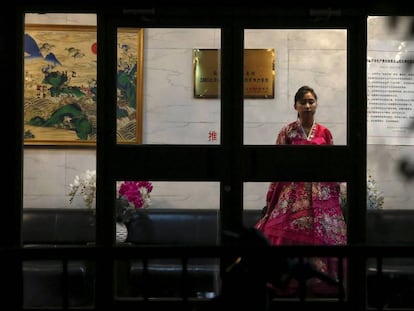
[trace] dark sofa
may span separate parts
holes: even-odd
[[[178,245],[213,246],[219,244],[219,210],[183,209],[149,209],[135,215],[128,225],[127,245]],[[23,214],[22,234],[24,247],[48,246],[55,247],[77,245],[86,245],[95,241],[95,218],[91,210],[81,209],[34,209],[26,208]],[[124,278],[117,292],[121,296],[140,297],[144,292],[151,297],[168,297],[181,296],[182,263],[177,259],[162,258],[164,259],[149,259],[147,277],[143,285],[144,262],[139,259],[129,261],[120,268],[120,275]],[[391,258],[383,261],[383,277],[378,281],[375,260],[368,259],[367,264],[368,301],[370,305],[397,306],[413,306],[414,284],[414,263],[412,258]],[[23,264],[24,274],[24,307],[53,306],[61,306],[63,299],[62,291],[63,269],[61,262],[28,261]],[[382,245],[414,245],[414,210],[387,210],[373,211],[369,210],[367,217],[367,243]],[[220,291],[219,262],[212,258],[196,258],[189,260],[187,268],[190,287],[189,297],[213,297]],[[93,265],[85,261],[70,261],[68,265],[68,292],[67,303],[70,307],[89,306],[93,301],[94,289],[94,278]],[[243,218],[245,227],[252,227],[260,216],[260,210],[245,210]],[[379,284],[385,284],[387,295],[378,300]]]
[[[63,294],[65,285],[63,274],[65,268],[62,261],[30,260],[23,262],[23,304],[24,308],[33,307],[58,307],[66,304],[70,307],[88,306],[92,305],[94,294],[94,276],[92,264],[81,260],[69,261],[67,267],[67,284],[68,294],[66,299]],[[25,248],[40,247],[61,247],[85,245],[95,242],[95,218],[93,211],[85,209],[69,209],[27,208],[23,210],[22,235],[22,241]]]
[[[369,306],[381,308],[414,308],[414,253],[410,252],[407,257],[389,256],[382,259],[382,275],[378,275],[377,262],[375,258],[367,258],[367,298]],[[414,246],[414,210],[367,210],[367,243],[371,245],[392,246]]]
[[[164,209],[153,209],[136,214],[128,225],[128,235],[127,242],[134,244],[147,245],[200,246],[219,246],[219,210],[183,209],[168,210]],[[143,274],[144,270],[143,261],[130,261],[130,285],[126,294],[132,296],[141,296],[145,294],[151,297],[179,297],[183,295],[181,283],[182,279],[182,262],[176,258],[151,259],[148,263],[148,279],[144,280]],[[220,270],[219,260],[215,258],[190,258],[187,265],[188,279],[189,283],[187,295],[191,297],[214,297],[220,290]],[[243,214],[244,225],[251,228],[259,219],[261,211],[255,210],[245,210]]]
[[[159,245],[214,246],[219,245],[219,210],[183,209],[150,209],[137,213],[127,225],[128,235],[125,245]],[[92,211],[87,209],[43,208],[26,208],[23,213],[22,238],[25,247],[60,247],[88,245],[95,242],[95,217]],[[180,283],[182,275],[182,262],[177,258],[165,259],[151,259],[148,263],[149,278],[145,279],[145,288],[143,282],[143,262],[139,260],[132,260],[127,263],[120,264],[119,271],[124,280],[119,281],[117,292],[118,296],[141,296],[144,292],[151,297],[178,297],[182,295]],[[56,306],[61,306],[64,300],[63,295],[63,267],[61,262],[53,261],[28,261],[23,264],[24,273],[23,292],[25,307]],[[188,296],[210,298],[218,293],[220,284],[219,275],[219,263],[217,259],[210,258],[195,258],[188,261],[187,267],[190,292]],[[93,271],[93,265],[85,261],[70,261],[68,265],[68,291],[67,303],[69,307],[89,306],[93,301],[93,290],[94,286]],[[260,211],[251,211],[244,211],[244,219],[246,226],[252,226],[260,216]]]

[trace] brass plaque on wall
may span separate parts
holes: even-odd
[[[244,98],[274,98],[275,70],[275,53],[274,49],[244,49]],[[194,97],[199,98],[219,98],[220,76],[220,55],[218,49],[193,49],[194,81]]]

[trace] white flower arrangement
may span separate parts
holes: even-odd
[[[83,174],[79,176],[79,175],[75,176],[74,182],[69,185],[70,187],[69,198],[70,196],[69,202],[72,203],[75,196],[78,192],[81,194],[85,203],[88,208],[93,208],[93,202],[96,196],[96,170],[86,170]]]
[[[366,200],[367,204],[367,209],[381,209],[383,208],[384,200],[384,196],[382,192],[377,188],[377,184],[373,177],[369,174],[367,178],[367,196]],[[340,186],[340,203],[343,209],[346,208],[347,204],[347,190],[346,183],[341,183]]]

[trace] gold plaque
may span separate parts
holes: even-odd
[[[201,98],[217,98],[219,93],[220,77],[220,57],[219,50],[215,49],[193,49],[194,78],[194,97]]]
[[[275,53],[274,49],[244,49],[244,98],[274,98],[275,70]],[[193,49],[194,78],[194,97],[199,98],[219,98],[220,74],[220,55],[218,49]]]

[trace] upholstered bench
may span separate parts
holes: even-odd
[[[388,257],[382,259],[382,275],[378,275],[376,258],[368,258],[367,263],[367,293],[368,305],[382,308],[386,307],[395,308],[414,308],[414,257],[411,253],[411,257],[402,258],[400,257]],[[367,210],[367,244],[371,245],[390,246],[414,246],[414,210]]]
[[[91,263],[82,260],[69,261],[67,267],[68,274],[66,280],[63,276],[64,267],[62,261],[44,260],[32,260],[23,262],[23,307],[59,307],[67,303],[69,307],[83,307],[92,305],[94,292],[94,275]],[[27,208],[23,211],[22,234],[23,245],[27,248],[40,247],[61,247],[85,245],[95,241],[95,217],[92,210],[80,209],[56,208],[52,209],[46,208]],[[66,298],[63,294],[65,285],[68,290]],[[68,281],[66,286],[64,280]]]
[[[132,245],[161,245],[212,246],[219,244],[219,210],[181,209],[149,209],[137,213],[128,225],[128,235],[126,243]],[[80,246],[95,242],[95,217],[92,210],[84,209],[49,208],[26,208],[23,213],[22,234],[24,247],[61,247]],[[181,278],[182,264],[177,258],[165,259],[155,258],[149,261],[148,270],[149,278],[145,280],[145,289],[142,276],[143,270],[142,260],[135,260],[129,261],[126,273],[122,275],[128,282],[121,281],[122,288],[118,291],[118,295],[139,296],[145,291],[149,296],[158,297],[182,296]],[[26,261],[23,265],[24,307],[63,306],[63,267],[62,262],[54,261]],[[210,258],[196,258],[188,260],[189,295],[199,297],[210,297],[219,291],[219,263],[217,259]],[[68,291],[67,302],[70,307],[81,307],[91,305],[93,298],[94,278],[92,265],[85,261],[70,261],[68,265],[68,272],[67,285]],[[260,215],[260,211],[245,211],[245,225],[253,225]]]
[[[208,246],[219,244],[219,210],[181,209],[149,209],[136,214],[128,226],[128,236],[127,241],[133,248],[135,245]],[[84,245],[95,242],[95,218],[93,211],[85,209],[49,208],[26,208],[23,212],[22,234],[24,247],[66,247]],[[374,259],[367,259],[367,283],[368,303],[373,306],[414,307],[414,259],[409,258],[384,258],[382,269],[383,273],[381,281],[377,277],[377,267]],[[143,278],[144,268],[142,260],[137,258],[128,262],[122,275],[124,279],[121,294],[135,296],[140,296],[145,292],[149,297],[182,296],[181,278],[182,264],[178,258],[153,258],[148,263],[148,280]],[[31,261],[23,262],[23,299],[25,307],[61,306],[63,302],[63,267],[61,262],[53,261]],[[367,245],[414,245],[414,210],[367,210]],[[77,260],[68,262],[67,286],[68,290],[67,303],[69,307],[82,307],[90,305],[93,301],[94,281],[94,270],[92,265],[85,261]],[[210,297],[220,290],[219,262],[212,258],[192,258],[188,261],[189,297]],[[243,215],[245,227],[252,227],[260,216],[260,210],[245,210]],[[384,295],[378,295],[381,283],[385,287]]]
[[[138,212],[128,224],[128,235],[127,242],[139,245],[197,246],[219,246],[219,210],[181,209],[152,209]],[[180,259],[174,258],[150,259],[147,266],[148,278],[144,280],[144,266],[142,260],[130,261],[130,287],[132,296],[141,296],[145,294],[151,297],[182,297],[184,289],[182,285],[183,277],[183,265]],[[187,263],[187,297],[203,297],[212,298],[220,291],[220,264],[217,258],[190,258]],[[260,217],[260,211],[254,210],[246,210],[243,214],[244,226],[253,226]]]
[[[65,305],[65,298],[69,307],[82,307],[91,306],[93,302],[94,292],[94,276],[90,265],[84,261],[72,261],[68,263],[67,269],[68,273],[66,287],[65,285],[63,275],[64,268],[61,261],[27,261],[23,263],[23,307],[60,307]],[[68,290],[66,299],[64,294],[65,286]]]

